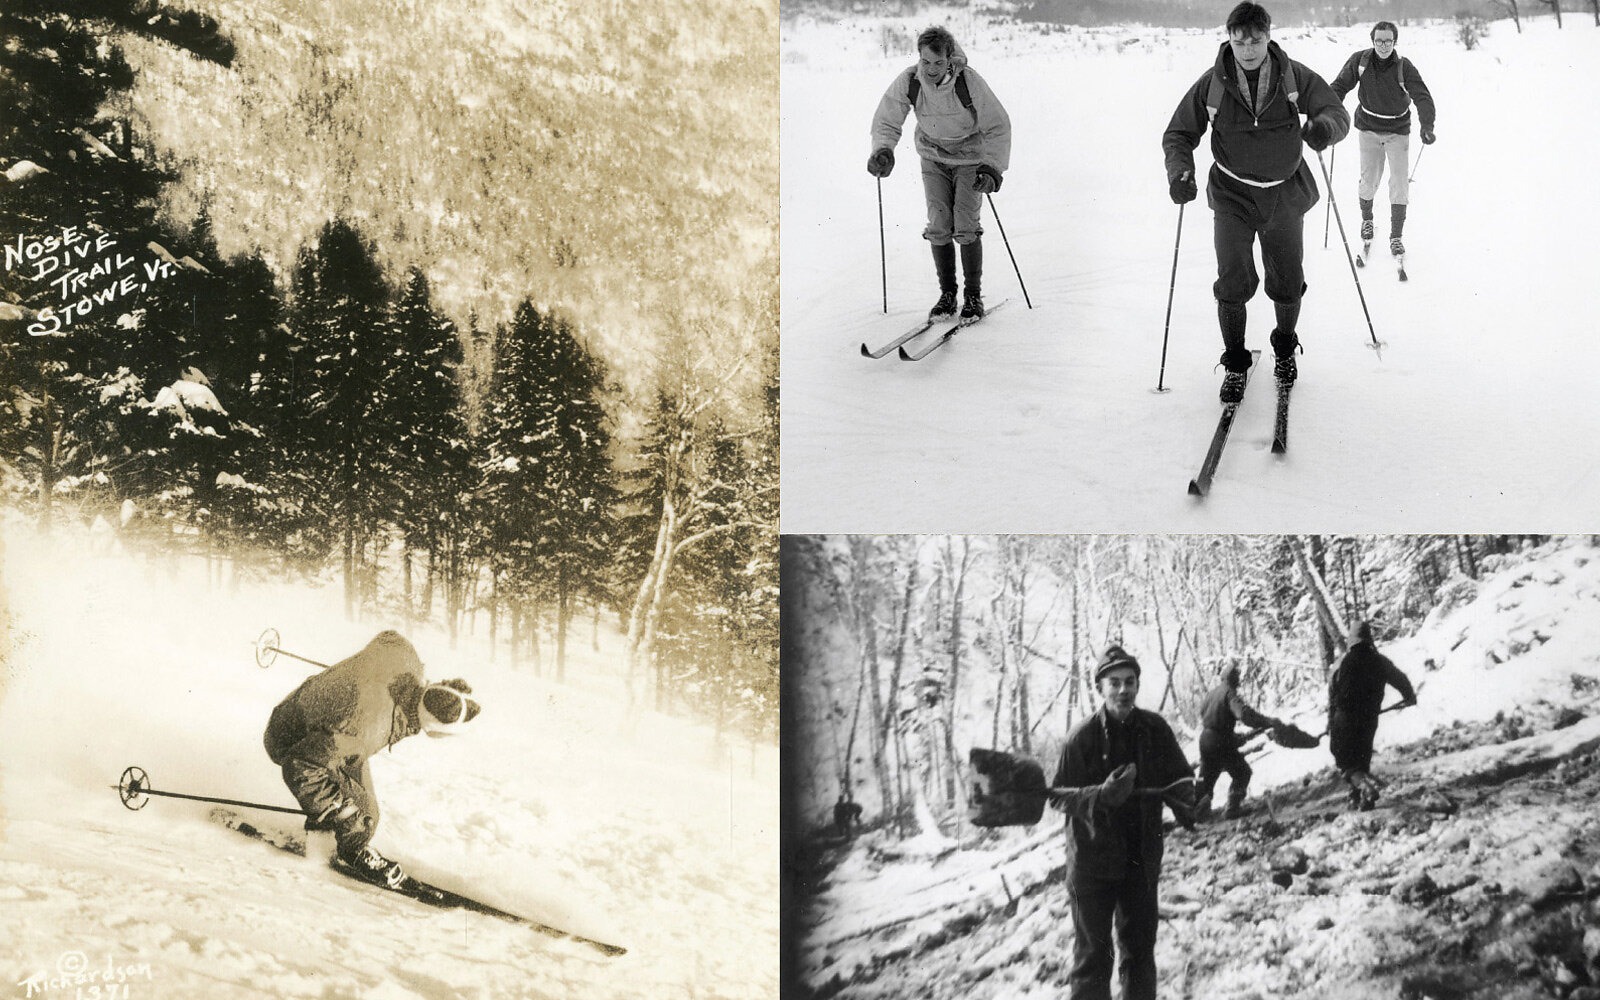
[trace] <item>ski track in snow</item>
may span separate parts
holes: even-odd
[[[1164,378],[1159,367],[1178,212],[1168,199],[1159,140],[1179,97],[1211,63],[1222,33],[1130,27],[1039,34],[1022,26],[930,12],[914,18],[831,23],[793,17],[782,22],[783,524],[784,532],[1484,531],[1505,527],[1579,531],[1600,503],[1600,464],[1572,443],[1596,438],[1600,415],[1582,359],[1594,357],[1592,287],[1600,209],[1589,175],[1600,154],[1600,132],[1573,128],[1572,81],[1600,75],[1596,28],[1584,18],[1529,20],[1522,35],[1500,20],[1476,52],[1460,48],[1453,24],[1407,25],[1399,49],[1417,64],[1439,103],[1438,140],[1417,164],[1405,237],[1410,281],[1399,283],[1387,251],[1386,187],[1377,199],[1378,256],[1359,276],[1383,352],[1374,352],[1336,223],[1323,249],[1326,198],[1305,217],[1307,292],[1287,457],[1271,455],[1273,400],[1270,381],[1253,380],[1208,499],[1186,496],[1216,422],[1220,343],[1212,294],[1211,212],[1202,198],[1186,207]],[[876,347],[912,326],[935,297],[917,164],[908,126],[883,189],[890,315],[883,316],[875,183],[864,171],[871,114],[894,73],[914,61],[910,51],[882,54],[879,24],[917,28],[947,22],[1013,118],[1013,165],[994,203],[1036,308],[1028,311],[993,216],[985,206],[985,298],[1014,304],[917,364],[861,358],[858,343]],[[1365,23],[1348,29],[1278,27],[1273,38],[1327,80],[1367,40]],[[1355,133],[1330,151],[1339,211],[1358,252]],[[1259,291],[1250,306],[1249,347],[1267,348],[1271,303]],[[1521,151],[1515,136],[1562,137]],[[1208,134],[1195,154],[1200,172],[1211,165]]]
[[[447,740],[407,739],[371,760],[382,812],[376,846],[424,875],[456,879],[462,890],[569,931],[624,945],[621,958],[488,915],[432,908],[349,880],[314,862],[243,836],[210,819],[208,804],[154,797],[138,812],[125,811],[113,786],[129,764],[147,769],[153,788],[290,806],[294,803],[260,745],[270,709],[313,669],[283,657],[265,671],[253,663],[253,637],[268,623],[283,630],[283,648],[329,663],[353,653],[389,622],[345,623],[336,591],[297,581],[245,581],[236,595],[206,587],[202,561],[122,555],[65,528],[47,543],[11,523],[0,525],[0,570],[12,619],[0,653],[0,941],[0,982],[18,984],[87,962],[87,970],[148,966],[148,977],[129,978],[129,996],[540,997],[771,997],[777,992],[776,750],[741,742],[714,759],[708,729],[647,713],[631,738],[621,734],[620,636],[603,626],[597,653],[576,629],[565,686],[487,659],[482,641],[465,636],[458,651],[433,629],[407,629],[433,677],[466,676],[486,706],[472,733]],[[241,816],[262,828],[298,831],[298,817],[240,809]],[[72,996],[68,985],[35,996]]]

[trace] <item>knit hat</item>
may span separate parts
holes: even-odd
[[[481,707],[476,698],[471,696],[471,688],[464,680],[452,679],[439,683],[429,684],[424,690],[419,701],[419,720],[422,729],[430,734],[444,735],[457,733],[480,713]]]
[[[1121,667],[1131,667],[1137,675],[1142,671],[1137,660],[1118,645],[1110,645],[1105,651],[1099,660],[1094,678],[1096,683],[1110,670]]]

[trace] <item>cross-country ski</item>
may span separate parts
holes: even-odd
[[[960,332],[980,323],[987,315],[991,315],[1005,305],[1005,299],[987,309],[985,314],[959,320],[953,325],[928,343],[913,351],[908,351],[903,345],[899,349],[900,359],[904,361],[916,361],[921,360],[946,344]]]
[[[1239,399],[1224,404],[1199,472],[1189,483],[1188,490],[1189,495],[1204,497],[1208,494],[1238,409],[1242,403],[1244,391],[1248,385],[1250,372],[1260,360],[1261,351],[1252,351],[1251,355],[1253,364],[1243,373],[1244,377],[1239,383]]]
[[[1231,3],[1215,9],[1211,27],[943,18],[936,13],[783,8],[781,129],[783,492],[784,531],[1249,531],[1310,523],[1350,530],[1430,531],[1449,524],[1515,523],[1600,509],[1600,477],[1574,475],[1568,447],[1527,430],[1526,401],[1535,397],[1575,439],[1600,438],[1600,404],[1571,361],[1590,352],[1587,247],[1548,257],[1553,233],[1600,232],[1600,201],[1580,197],[1600,156],[1600,131],[1568,128],[1574,82],[1600,76],[1600,49],[1584,16],[1557,28],[1547,6],[1517,32],[1506,19],[1466,50],[1455,23],[1366,10],[1345,25],[1268,4],[1271,47],[1327,86],[1299,75],[1299,145],[1252,164],[1249,150],[1216,150],[1207,101]],[[1297,300],[1292,462],[1254,466],[1269,451],[1272,392],[1261,378],[1239,419],[1260,451],[1230,445],[1218,488],[1200,505],[1172,488],[1192,476],[1218,414],[1216,365],[1225,345],[1219,320],[1217,214],[1208,195],[1218,162],[1249,181],[1307,188],[1299,275],[1274,275],[1258,231],[1247,248],[1254,279],[1223,290],[1226,305],[1245,304],[1242,345],[1273,365],[1279,306]],[[910,379],[896,365],[862,365],[859,344],[878,350],[927,312],[948,288],[959,311],[966,278],[959,234],[936,252],[917,123],[963,131],[994,111],[989,96],[1006,112],[1010,135],[1000,187],[972,203],[982,230],[981,297],[1014,301],[928,356]],[[970,110],[956,90],[920,85],[913,110],[898,85],[919,62],[918,35],[941,23],[955,36],[970,74]],[[1541,182],[1502,197],[1505,135],[1472,123],[1523,119],[1567,140],[1540,151]],[[1170,174],[1163,143],[1178,105],[1204,75],[1182,127],[1196,129],[1192,169]],[[1349,129],[1321,151],[1332,177],[1325,180],[1314,146],[1336,134],[1305,123],[1335,118],[1342,106]],[[1235,124],[1237,80],[1224,81],[1216,122],[1231,137]],[[1384,167],[1363,187],[1363,132],[1378,137]],[[899,134],[892,146],[873,128],[887,97]],[[867,164],[884,147],[895,157],[889,173],[874,177]],[[1507,332],[1534,325],[1541,335],[1507,350]],[[1235,237],[1228,259],[1231,283],[1247,258]],[[1462,209],[1497,199],[1513,209],[1492,215]],[[1371,201],[1371,245],[1362,251],[1363,199]],[[1289,114],[1272,101],[1273,128],[1290,129]],[[1399,27],[1390,53],[1388,30],[1374,31],[1386,13]],[[900,344],[913,355],[938,333]],[[1404,239],[1405,259],[1389,254],[1392,236]],[[1335,83],[1354,55],[1342,99]],[[1402,113],[1409,162],[1399,162]],[[1018,268],[1034,308],[1022,307]],[[1438,114],[1426,113],[1419,78]],[[1117,100],[1097,100],[1112,80]]]

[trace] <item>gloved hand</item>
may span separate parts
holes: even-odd
[[[1198,191],[1197,185],[1190,172],[1186,171],[1181,176],[1169,180],[1169,193],[1172,201],[1176,204],[1183,205],[1196,199]]]
[[[880,148],[870,155],[867,166],[868,173],[880,178],[889,176],[894,166],[895,160],[893,150],[889,148]]]
[[[1132,793],[1137,775],[1137,767],[1133,764],[1128,764],[1115,769],[1100,786],[1099,802],[1112,809],[1118,808],[1126,802]]]
[[[1401,703],[1401,707],[1406,708],[1415,707],[1418,703],[1415,693],[1411,697],[1404,699]]]
[[[1421,140],[1425,145],[1434,143],[1436,139],[1435,131],[1430,127],[1424,127],[1421,131]]]
[[[1314,151],[1321,152],[1331,145],[1333,134],[1331,126],[1322,117],[1311,117],[1306,121],[1302,131],[1304,140]]]
[[[999,191],[1002,181],[1001,174],[991,166],[987,164],[982,164],[977,169],[977,174],[975,182],[975,189],[981,194],[988,194]]]

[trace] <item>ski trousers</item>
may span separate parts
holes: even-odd
[[[1200,764],[1196,802],[1209,805],[1219,776],[1224,773],[1228,774],[1231,781],[1228,800],[1232,804],[1243,803],[1253,771],[1239,749],[1235,737],[1205,728],[1200,736]]]
[[[269,722],[264,741],[269,758],[281,767],[283,780],[306,815],[308,830],[333,829],[340,855],[352,854],[368,844],[374,836],[380,815],[378,800],[373,787],[370,766],[366,758],[352,755],[339,758],[333,734],[323,731],[302,732],[293,724],[296,713],[290,705],[279,705]],[[337,823],[317,822],[318,818],[347,804],[355,806],[355,814]]]
[[[1218,277],[1213,287],[1215,298],[1224,305],[1244,306],[1255,294],[1261,283],[1254,261],[1254,244],[1259,236],[1267,296],[1275,303],[1290,305],[1299,302],[1306,288],[1303,269],[1303,215],[1290,212],[1282,213],[1264,223],[1223,211],[1214,213],[1214,242],[1218,267]]]
[[[932,244],[939,245],[972,243],[982,235],[981,212],[983,197],[976,189],[977,165],[952,165],[922,158],[921,167],[927,207],[927,225],[922,236]]]
[[[1409,193],[1409,134],[1399,134],[1358,131],[1360,174],[1358,189],[1359,198],[1365,201],[1373,200],[1387,163],[1389,174],[1388,194],[1392,205],[1407,205]]]
[[[1079,871],[1072,872],[1069,885],[1074,933],[1074,957],[1069,979],[1069,1000],[1110,1000],[1114,964],[1113,933],[1120,956],[1115,964],[1123,1000],[1156,1000],[1157,976],[1154,952],[1159,921],[1158,892],[1159,869],[1131,863],[1123,874],[1109,876]]]

